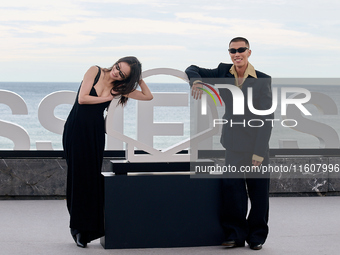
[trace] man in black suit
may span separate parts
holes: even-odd
[[[269,175],[258,172],[260,166],[268,165],[269,157],[269,142],[273,121],[267,121],[274,119],[273,113],[264,112],[272,107],[271,77],[256,70],[248,61],[251,52],[248,40],[242,37],[236,37],[230,41],[228,50],[233,64],[226,64],[222,63],[215,69],[207,69],[192,65],[186,69],[192,88],[192,96],[196,99],[201,98],[203,82],[207,81],[212,84],[231,84],[240,88],[244,96],[244,114],[240,115],[233,114],[233,100],[237,100],[228,89],[219,88],[219,92],[225,104],[225,113],[223,118],[227,123],[222,127],[221,143],[226,150],[225,165],[236,166],[237,172],[233,173],[225,173],[222,180],[223,198],[223,208],[221,222],[225,235],[225,241],[222,245],[229,247],[243,247],[247,241],[250,248],[256,250],[261,249],[268,235],[269,187]],[[249,108],[248,99],[249,87],[252,92],[252,108]],[[248,208],[248,196],[251,202],[251,208],[247,218]],[[255,170],[254,172],[243,172],[245,168]],[[253,108],[260,111],[261,113],[254,111]]]

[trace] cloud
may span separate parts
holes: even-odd
[[[69,21],[75,17],[82,16],[89,16],[94,14],[94,12],[90,10],[86,10],[79,5],[69,0],[48,1],[40,0],[33,0],[29,1],[21,0],[16,0],[14,1],[2,1],[0,4],[0,21],[10,22],[13,21],[45,22],[48,21]]]
[[[61,48],[54,47],[38,48],[30,49],[26,48],[18,50],[13,48],[8,50],[2,54],[1,61],[11,61],[26,60],[39,61],[44,59],[48,59],[50,61],[62,60],[70,62],[76,62],[82,59],[90,59],[96,60],[99,55],[107,53],[108,59],[112,59],[111,58],[112,53],[137,52],[141,51],[144,52],[148,51],[152,53],[149,58],[153,58],[152,56],[158,54],[155,52],[168,52],[174,51],[177,55],[180,51],[184,51],[187,49],[183,46],[179,45],[121,45],[123,46],[103,47],[59,47]]]
[[[308,66],[312,59],[323,61],[319,49],[322,44],[327,52],[333,50],[339,54],[340,47],[338,9],[339,5],[338,1],[326,0],[317,4],[309,1],[275,0],[271,2],[260,0],[241,0],[237,2],[229,0],[187,0],[63,0],[53,1],[39,0],[17,0],[13,1],[0,1],[0,32],[2,37],[0,44],[1,63],[4,67],[8,61],[13,64],[25,60],[27,64],[33,61],[43,66],[54,65],[64,62],[85,65],[106,61],[111,62],[112,58],[126,54],[134,54],[143,58],[147,66],[150,62],[154,67],[171,65],[175,67],[192,63],[213,65],[220,61],[225,61],[227,42],[235,36],[244,36],[248,38],[253,49],[252,60],[260,61],[267,56],[272,58],[267,62],[287,63],[291,64],[292,57],[299,57],[299,65]],[[325,66],[326,73],[336,73]],[[332,54],[332,59],[338,59],[337,54]],[[7,77],[5,72],[1,77]]]
[[[137,5],[142,5],[159,6],[165,4],[170,4],[171,2],[172,1],[168,1],[150,0],[86,0],[86,2],[90,2],[100,4],[106,3],[117,4]]]
[[[277,47],[278,48],[283,47],[306,48],[314,49],[319,47],[323,44],[327,44],[329,50],[340,50],[340,40],[322,36],[318,36],[302,31],[285,28],[285,24],[270,21],[265,19],[260,20],[244,19],[231,19],[220,17],[207,16],[203,13],[195,13],[176,13],[176,17],[180,20],[185,20],[189,22],[196,22],[196,24],[202,24],[200,23],[215,25],[213,26],[223,27],[224,33],[232,36],[242,33],[252,38],[251,42],[257,42]]]
[[[84,18],[82,21],[67,23],[58,26],[44,25],[35,25],[30,28],[31,30],[52,34],[57,34],[80,33],[87,33],[98,34],[102,33],[119,34],[167,34],[180,35],[195,34],[207,32],[216,32],[221,31],[222,27],[211,25],[194,24],[194,23],[175,21],[168,21],[139,18]]]
[[[0,26],[0,31],[2,35],[2,42],[0,42],[0,49],[5,50],[18,48],[17,49],[48,47],[46,48],[63,46],[65,47],[81,45],[88,45],[97,42],[99,38],[116,35],[118,36],[125,35],[131,38],[142,37],[147,38],[147,36],[153,35],[157,36],[163,34],[177,36],[186,36],[191,34],[218,33],[222,31],[222,27],[211,25],[203,25],[177,21],[168,21],[134,18],[113,18],[109,19],[101,18],[80,18],[82,20],[65,23],[51,23],[53,24],[40,23],[13,25],[12,24]],[[166,46],[168,43],[164,42]],[[152,42],[148,42],[152,45]]]
[[[122,45],[124,46],[107,47],[103,47],[99,49],[102,50],[143,50],[172,50],[176,51],[181,50],[185,50],[186,48],[187,47],[176,45]]]

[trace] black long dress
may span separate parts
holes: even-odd
[[[98,104],[78,104],[79,89],[74,105],[68,117],[64,127],[63,140],[63,144],[65,156],[68,167],[66,196],[67,198],[67,206],[70,216],[70,228],[73,235],[79,232],[86,233],[89,242],[104,235],[104,187],[103,178],[101,172],[105,142],[105,129],[103,113],[105,109],[110,103],[110,101]],[[94,87],[99,79],[101,71],[98,66],[98,73],[95,79],[90,94],[92,96],[98,96]]]

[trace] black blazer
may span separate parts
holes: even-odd
[[[248,88],[251,87],[253,91],[253,105],[256,110],[266,110],[271,108],[272,104],[271,77],[261,72],[256,71],[257,79],[250,76],[247,77],[242,86],[242,91],[244,95],[244,115],[233,115],[233,98],[229,89],[219,89],[219,93],[225,104],[225,113],[222,119],[226,119],[228,123],[223,125],[221,139],[221,143],[225,149],[240,152],[249,152],[262,157],[265,157],[269,148],[269,141],[274,121],[266,121],[266,119],[274,119],[274,114],[264,115],[255,115],[249,110],[247,101],[248,95]],[[235,77],[229,72],[232,64],[221,63],[216,69],[206,69],[193,65],[187,68],[185,72],[190,80],[191,85],[196,80],[200,80],[207,83],[213,84],[230,84],[235,85]],[[246,123],[244,124],[235,124],[231,126],[231,121],[234,123]],[[252,126],[262,126],[260,127],[250,127]],[[247,123],[252,120],[249,124]]]

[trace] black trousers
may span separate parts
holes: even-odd
[[[226,240],[235,240],[238,245],[244,245],[245,241],[248,243],[264,243],[268,234],[269,195],[270,173],[263,174],[262,172],[241,172],[248,166],[247,170],[249,171],[252,164],[252,153],[243,153],[230,151],[226,151],[226,157],[225,166],[231,165],[237,172],[224,173],[222,180],[222,192],[223,206],[221,218],[221,222],[225,235]],[[269,161],[269,156],[267,155],[261,165],[268,165]],[[251,203],[251,208],[248,215],[248,196]]]

